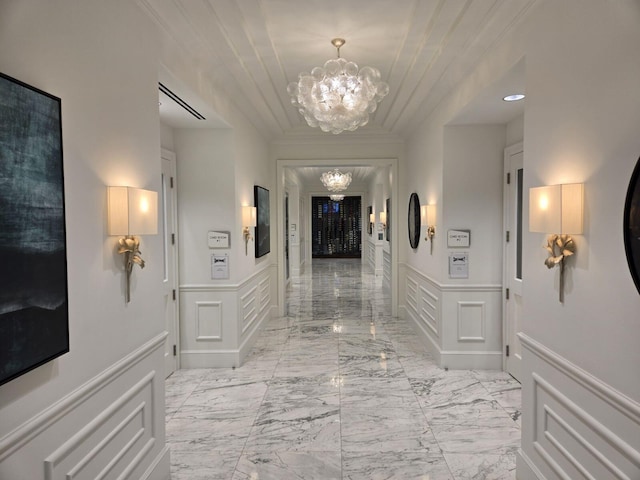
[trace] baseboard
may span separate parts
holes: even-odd
[[[171,476],[170,471],[170,450],[168,446],[165,446],[151,464],[145,473],[142,475],[141,480],[170,480]]]
[[[231,368],[240,366],[240,349],[230,349],[228,350],[182,350],[180,353],[181,369],[210,368]]]
[[[535,466],[528,457],[525,452],[522,451],[522,449],[518,449],[516,456],[516,480],[547,480],[542,474]]]
[[[482,352],[450,351],[440,351],[440,367],[457,370],[460,369],[485,370],[502,370],[502,352]]]

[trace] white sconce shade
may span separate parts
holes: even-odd
[[[373,213],[371,213],[369,217],[369,222],[373,224],[374,222],[375,224],[375,214]]]
[[[424,221],[427,226],[435,226],[436,224],[436,205],[426,205],[420,208],[425,210],[424,211]]]
[[[257,216],[256,211],[256,207],[248,206],[242,206],[242,223],[243,227],[256,227],[256,218]]]
[[[380,223],[386,225],[387,219],[387,213],[384,211],[380,213]]]
[[[530,232],[565,234],[583,234],[583,184],[564,184],[549,186],[538,187],[529,189],[529,228]]]
[[[156,235],[158,227],[157,192],[129,187],[108,187],[108,234],[121,236],[142,235]]]

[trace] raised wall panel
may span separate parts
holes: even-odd
[[[418,283],[412,277],[407,277],[407,293],[406,302],[408,307],[415,315],[419,315],[418,308]]]
[[[260,309],[260,314],[267,308],[271,305],[271,286],[270,277],[265,277],[259,284]]]
[[[632,480],[640,477],[640,404],[612,388],[536,341],[521,334],[527,368],[522,379],[526,382],[522,391],[529,394],[523,398],[523,407],[530,411],[528,434],[522,441],[527,455],[534,455],[536,464],[547,478]]]
[[[383,252],[383,285],[390,288],[391,284],[392,270],[391,253],[385,250]]]
[[[167,336],[165,331],[141,346],[18,428],[0,438],[0,479],[69,480],[136,479],[159,478],[149,476],[156,465],[169,465],[168,450],[164,445],[164,416],[158,412],[164,412],[164,344]]]
[[[485,302],[458,301],[458,308],[457,322],[458,326],[458,341],[463,342],[486,342],[486,319]]]
[[[222,301],[196,301],[196,340],[201,341],[221,340],[223,332],[222,323]]]
[[[154,433],[151,428],[153,412],[153,392],[152,383],[156,372],[152,372],[143,378],[116,401],[100,413],[45,460],[45,480],[69,480],[92,479],[99,480],[109,478],[126,477],[126,472],[133,470],[144,456],[153,446],[155,439]]]
[[[256,296],[258,291],[258,287],[253,287],[245,294],[240,297],[241,306],[242,322],[242,332],[244,333],[251,325],[255,321],[258,316],[257,308],[258,300]]]
[[[424,286],[420,286],[420,320],[437,336],[439,335],[437,318],[438,316],[438,297],[426,288]]]

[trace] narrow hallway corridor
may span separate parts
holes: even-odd
[[[315,260],[303,277],[289,288],[285,317],[271,319],[244,365],[236,369],[179,370],[166,380],[167,442],[171,449],[172,480],[246,479],[259,480],[319,479],[369,480],[376,479],[463,480],[515,479],[515,455],[520,443],[520,384],[505,373],[493,371],[446,371],[437,367],[407,322],[390,316],[390,299],[360,260],[321,260]]]

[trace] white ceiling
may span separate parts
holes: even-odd
[[[384,98],[366,130],[401,135],[427,116],[450,90],[470,73],[482,55],[521,20],[536,0],[136,0],[160,27],[164,42],[169,42],[198,69],[198,78],[224,93],[269,140],[294,132],[323,133],[309,127],[291,104],[285,87],[301,73],[320,65],[337,54],[329,41],[335,37],[346,38],[340,56],[359,64],[377,67],[390,87],[390,94]],[[506,88],[524,88],[522,66],[508,74],[509,80],[497,83],[487,97],[476,101],[456,120],[460,123],[505,122],[520,114],[522,107],[505,105],[500,96],[510,93]],[[189,104],[208,118],[205,123],[197,121],[179,107],[173,113],[167,112],[171,100],[161,98],[162,120],[173,126],[220,126],[225,124],[211,109],[177,82],[166,79],[167,86],[182,97],[189,97]]]

